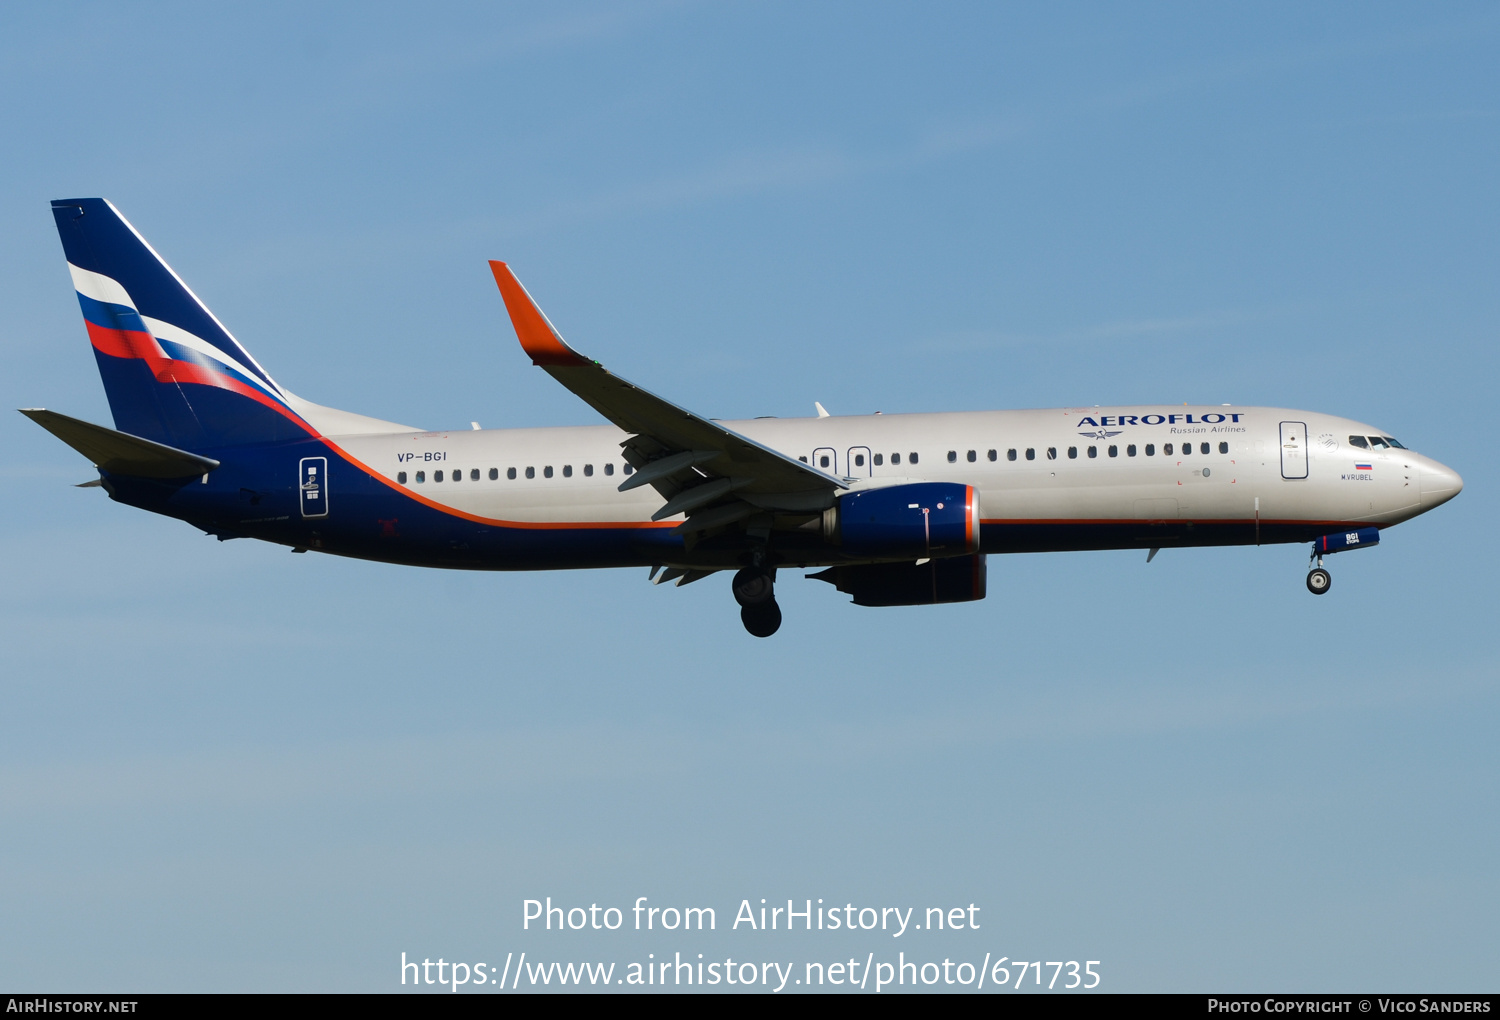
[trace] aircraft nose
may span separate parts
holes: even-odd
[[[1463,488],[1462,478],[1450,468],[1430,458],[1424,458],[1421,468],[1421,502],[1424,510],[1444,503],[1456,496]]]

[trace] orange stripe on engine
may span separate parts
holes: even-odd
[[[1237,524],[1252,525],[1256,522],[1254,517],[1232,518],[1212,518],[1194,517],[1190,518],[1129,518],[1125,519],[1109,518],[1096,519],[1068,518],[1034,519],[983,519],[981,523],[987,525],[1152,525],[1177,522],[1199,524]],[[1296,519],[1273,519],[1261,518],[1260,524],[1288,524],[1338,528],[1380,526],[1365,522],[1354,522]]]

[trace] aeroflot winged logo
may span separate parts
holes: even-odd
[[[1094,432],[1083,431],[1078,434],[1083,436],[1100,440],[1104,440],[1121,434],[1121,431],[1108,431],[1101,429]]]

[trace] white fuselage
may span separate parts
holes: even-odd
[[[884,414],[723,422],[725,427],[850,482],[854,488],[917,480],[962,481],[979,489],[984,525],[1095,523],[1141,521],[1399,523],[1452,498],[1463,485],[1455,471],[1410,450],[1384,445],[1390,433],[1341,417],[1278,408],[1153,406],[918,414]],[[647,522],[664,501],[649,485],[620,493],[627,468],[619,447],[627,434],[607,426],[434,432],[332,437],[332,441],[369,468],[427,502],[494,523],[613,524]]]

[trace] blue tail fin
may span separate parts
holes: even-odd
[[[318,432],[291,407],[294,398],[281,389],[112,205],[102,198],[53,200],[52,208],[115,423],[118,430],[185,450],[307,437]]]

